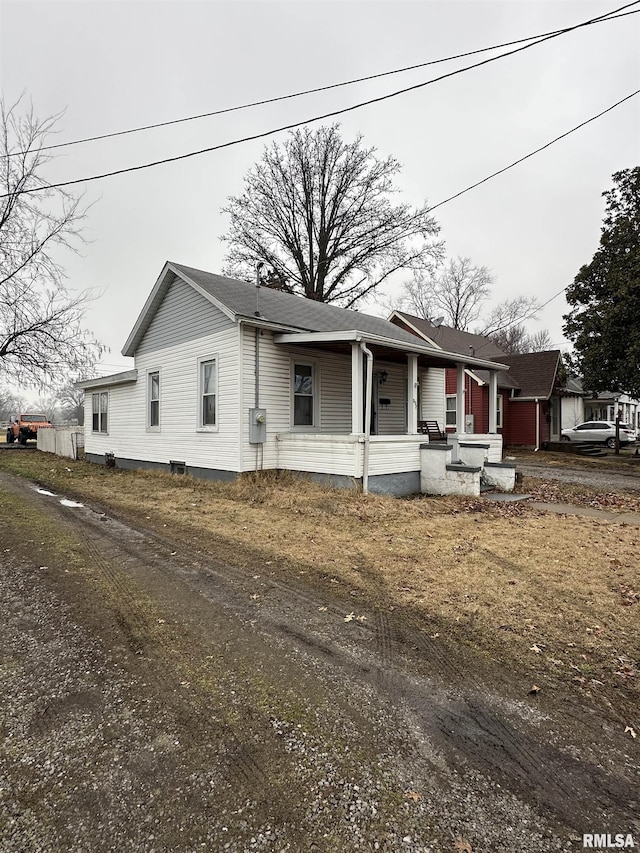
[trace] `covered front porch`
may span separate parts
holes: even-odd
[[[364,491],[403,494],[420,493],[424,459],[423,449],[429,442],[429,436],[419,431],[419,421],[436,420],[443,433],[446,426],[444,368],[455,367],[457,374],[456,424],[465,425],[465,368],[480,367],[490,371],[489,434],[469,434],[462,431],[445,436],[443,450],[451,452],[445,463],[464,467],[462,446],[477,445],[479,452],[473,457],[497,464],[502,461],[502,438],[497,429],[497,371],[503,367],[493,362],[434,349],[417,340],[414,348],[396,341],[353,332],[279,334],[274,337],[275,345],[331,354],[332,359],[342,353],[351,373],[343,370],[342,404],[344,431],[323,428],[336,406],[337,389],[322,383],[320,375],[315,375],[308,386],[316,398],[306,405],[316,413],[311,424],[292,423],[291,430],[276,434],[276,464],[278,469],[308,472],[338,485],[361,484]],[[349,405],[350,409],[350,431],[344,411]],[[293,412],[297,408],[294,389]],[[294,384],[298,381],[294,365]]]

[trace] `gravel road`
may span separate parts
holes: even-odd
[[[517,470],[527,477],[531,477],[585,485],[598,489],[610,489],[636,492],[640,493],[640,464],[636,470],[625,473],[620,473],[608,468],[598,468],[590,469],[586,467],[572,466],[569,462],[561,464],[555,462],[551,464],[545,461],[535,462],[524,462],[517,458]]]
[[[527,694],[512,673],[500,673],[471,649],[450,647],[428,628],[388,609],[371,611],[354,596],[352,614],[345,614],[343,602],[300,582],[285,585],[264,572],[217,563],[215,554],[189,549],[84,506],[63,506],[58,496],[2,473],[0,489],[16,509],[0,517],[0,674],[0,849],[5,853],[201,851],[414,851],[418,853],[539,853],[582,848],[582,832],[633,832],[638,840],[638,769],[631,739],[622,746],[604,717],[570,703],[556,709],[514,697]]]

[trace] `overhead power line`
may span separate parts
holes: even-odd
[[[502,168],[438,203],[428,208],[428,213],[470,191],[485,183],[539,153],[557,142],[604,115],[640,93],[640,90],[636,90],[597,114],[584,121],[557,137],[525,155],[507,166]]]
[[[359,83],[370,81],[488,52],[535,40],[541,40],[559,35],[577,28],[581,28],[632,15],[638,14],[640,10],[623,12],[616,11],[590,20],[571,28],[551,31],[518,39],[404,67],[296,92],[180,118],[82,138],[65,142],[43,146],[38,150],[45,151],[63,148],[127,135],[217,116],[270,104],[345,87]],[[12,152],[7,156],[20,156],[30,153],[27,151]],[[639,0],[620,8],[624,9],[638,4]]]
[[[150,168],[182,160],[267,137],[286,130],[291,130],[297,127],[348,113],[369,105],[381,102],[418,89],[510,56],[604,18],[605,16],[598,17],[562,30],[516,49],[428,80],[351,106],[291,123],[256,134],[183,154],[147,163],[77,179],[34,187],[22,190],[24,194],[33,193],[80,184]],[[640,0],[632,2],[607,14],[615,14],[633,5],[637,5]],[[5,198],[9,194],[0,194],[0,198]]]

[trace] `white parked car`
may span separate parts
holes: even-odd
[[[612,421],[588,421],[569,429],[561,430],[561,441],[597,443],[605,443],[610,449],[615,447],[616,424]],[[628,423],[619,422],[619,438],[621,446],[636,442],[636,433]]]

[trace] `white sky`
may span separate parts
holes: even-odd
[[[620,3],[549,0],[322,2],[189,2],[121,2],[0,0],[0,84],[7,103],[26,91],[41,118],[64,109],[57,142],[178,118],[376,73],[565,27],[614,10]],[[358,133],[383,156],[393,155],[403,166],[398,183],[407,202],[435,204],[556,137],[640,87],[640,19],[639,14],[579,30],[490,65],[341,117],[342,135],[350,140]],[[494,273],[493,302],[529,294],[544,302],[570,283],[597,248],[604,207],[601,193],[611,185],[612,172],[637,165],[640,158],[640,97],[635,98],[549,149],[435,212],[449,256],[465,255]],[[132,365],[119,353],[166,259],[215,272],[221,271],[227,220],[219,211],[230,195],[241,193],[245,173],[260,157],[265,139],[186,160],[83,185],[86,200],[93,203],[87,222],[88,243],[78,257],[66,256],[69,284],[73,289],[94,288],[100,295],[86,314],[86,324],[110,349],[99,371],[107,374]],[[310,117],[427,80],[457,66],[449,63],[311,96],[166,128],[63,149],[47,168],[47,180],[68,180],[192,151]],[[546,307],[529,330],[548,329],[555,346],[563,345],[562,315],[568,309],[562,295]]]

